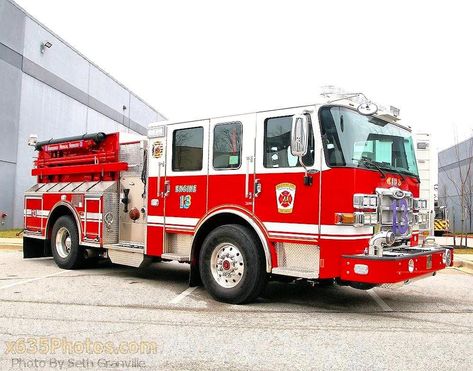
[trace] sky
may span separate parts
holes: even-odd
[[[362,92],[375,102],[400,108],[403,122],[411,126],[415,132],[432,133],[434,148],[443,149],[473,134],[473,116],[468,113],[473,83],[473,52],[471,38],[473,34],[472,9],[468,1],[351,1],[205,0],[194,1],[124,0],[16,0],[19,5],[171,120],[186,120],[314,103],[318,101],[319,87],[326,85],[335,85],[349,91]]]

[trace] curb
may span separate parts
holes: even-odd
[[[23,243],[23,239],[21,238],[0,238],[0,246],[21,246]]]
[[[454,258],[454,267],[461,268],[466,268],[472,270],[473,270],[473,261],[472,261],[457,259]]]

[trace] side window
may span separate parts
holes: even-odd
[[[283,116],[283,117],[266,118],[264,125],[264,154],[263,165],[267,168],[286,168],[299,167],[301,166],[298,160],[298,157],[292,155],[290,146],[291,136],[292,116]],[[307,154],[303,157],[303,161],[306,166],[312,166],[314,163],[314,139],[312,125],[309,120],[309,144]]]
[[[219,124],[215,126],[214,131],[213,156],[213,165],[214,169],[238,169],[241,165],[241,148],[242,126],[241,122],[233,122],[229,123]]]
[[[202,170],[203,148],[203,128],[201,127],[175,130],[173,134],[172,168],[173,171],[197,171]]]

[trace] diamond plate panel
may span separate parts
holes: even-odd
[[[293,243],[276,243],[276,249],[278,260],[278,268],[284,268],[296,271],[313,272],[318,274],[319,270],[320,251],[318,246],[312,245]]]
[[[190,256],[193,236],[189,234],[172,234],[168,233],[170,234],[166,234],[166,253],[172,253],[178,255],[186,256]]]
[[[119,201],[118,192],[106,192],[103,196],[103,235],[102,233],[104,245],[109,244],[114,244],[118,243],[119,233],[119,219],[118,215]]]
[[[141,147],[141,143],[133,143],[129,144],[121,144],[120,147],[119,161],[128,163],[128,169],[126,172],[122,172],[121,175],[126,177],[135,176],[141,176],[143,165],[144,151]]]

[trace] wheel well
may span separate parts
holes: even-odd
[[[49,240],[51,239],[52,230],[55,223],[61,216],[70,216],[74,222],[75,223],[77,224],[77,220],[76,220],[75,216],[70,208],[64,205],[59,205],[53,210],[48,219],[47,227],[46,232],[46,239]],[[77,226],[79,233],[79,240],[80,238],[80,225],[77,225]]]
[[[203,242],[208,234],[217,227],[228,224],[238,224],[246,227],[253,233],[255,241],[256,241],[261,249],[263,248],[260,238],[257,234],[252,225],[242,217],[238,215],[230,213],[220,213],[222,214],[217,214],[208,219],[199,229],[193,241],[191,253],[191,269],[190,284],[191,286],[200,285],[199,258],[200,252]]]

